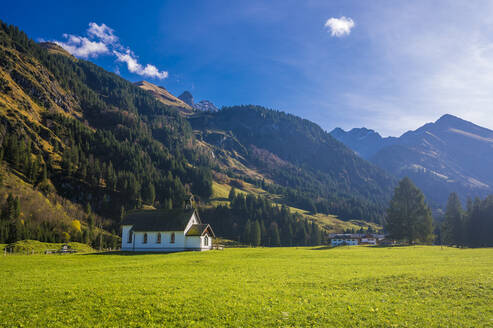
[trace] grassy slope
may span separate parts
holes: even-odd
[[[22,240],[9,245],[0,244],[0,250],[3,250],[7,245],[9,249],[12,248],[14,253],[20,253],[20,254],[28,252],[30,254],[34,253],[39,254],[43,254],[47,250],[59,250],[64,243],[48,243],[42,242],[35,240]],[[74,250],[80,253],[94,252],[95,250],[86,244],[75,242],[71,242],[67,244]]]
[[[20,220],[34,219],[31,217],[34,216],[45,221],[54,221],[61,225],[70,226],[72,219],[77,214],[83,213],[83,210],[78,206],[64,199],[64,206],[54,202],[48,198],[41,192],[35,189],[33,185],[24,181],[25,177],[20,172],[9,170],[2,168],[0,173],[4,179],[0,185],[0,203],[4,203],[10,193],[15,197],[19,197],[22,205],[22,211],[20,214]],[[60,196],[59,200],[63,200]]]
[[[193,108],[188,105],[181,100],[170,93],[170,92],[163,88],[153,84],[146,81],[141,81],[134,84],[144,90],[151,92],[156,99],[164,104],[169,106],[173,106],[184,110],[189,113],[193,112]]]
[[[204,327],[242,326],[247,327],[273,326],[364,327],[491,327],[493,320],[493,249],[456,249],[424,246],[395,248],[345,247],[335,249],[283,248],[231,249],[201,253],[129,255],[106,255],[26,256],[0,257],[0,279],[3,283],[0,293],[0,326],[100,327],[107,326],[141,327],[145,326]]]
[[[22,210],[20,214],[20,219],[24,221],[38,221],[56,223],[57,230],[69,232],[69,234],[73,234],[71,223],[74,218],[80,220],[83,228],[88,227],[84,219],[88,216],[81,205],[72,202],[53,193],[46,195],[39,191],[31,184],[24,181],[25,177],[20,172],[4,168],[0,168],[0,173],[2,176],[2,182],[0,185],[0,204],[4,204],[10,192],[15,197],[19,197]],[[105,235],[109,235],[110,233],[95,227],[93,233],[101,231]],[[94,214],[99,221],[100,217]],[[4,248],[0,246],[0,251]],[[33,238],[28,236],[27,238]]]

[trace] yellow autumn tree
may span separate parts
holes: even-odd
[[[77,232],[81,232],[81,224],[79,220],[72,220],[71,226],[74,231]]]

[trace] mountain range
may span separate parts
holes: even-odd
[[[450,192],[457,192],[464,200],[468,197],[482,197],[493,192],[493,131],[482,127],[452,115],[446,114],[433,123],[428,123],[413,131],[409,131],[398,137],[391,137],[383,138],[375,131],[365,128],[355,128],[347,132],[337,127],[330,134],[349,147],[359,155],[395,176],[400,177],[408,176],[422,189],[430,202],[436,207],[443,207]]]
[[[291,222],[316,222],[325,232],[359,228],[382,222],[397,178],[408,176],[421,188],[435,209],[442,209],[450,192],[458,192],[462,198],[488,195],[493,192],[493,132],[449,114],[399,137],[382,138],[377,132],[364,128],[347,131],[336,129],[328,133],[315,123],[291,114],[254,105],[247,105],[218,108],[210,101],[194,102],[193,95],[187,91],[176,97],[165,88],[145,81],[132,83],[87,61],[76,58],[54,43],[35,43],[16,27],[0,21],[0,192],[5,199],[20,198],[22,219],[26,224],[23,237],[35,233],[34,239],[59,240],[71,230],[69,218],[77,216],[85,227],[92,227],[97,217],[101,233],[113,238],[125,211],[143,207],[158,208],[182,207],[190,193],[194,195],[199,206],[213,214],[216,227],[230,236],[239,236],[247,221],[246,215],[261,215],[248,206],[261,203],[264,210],[269,208],[265,200],[299,215]],[[291,227],[284,222],[286,231],[291,231],[285,242],[303,244],[311,225]],[[228,195],[233,187],[241,194],[250,195],[245,199],[235,198],[236,208],[226,213],[231,199]],[[0,230],[11,231],[12,221],[3,221],[0,215]],[[88,231],[87,239],[92,240],[94,229],[81,230]]]
[[[194,102],[190,92],[177,98],[164,88],[145,81],[133,83],[90,62],[76,58],[54,43],[37,43],[16,27],[0,21],[0,195],[12,206],[17,198],[21,208],[4,221],[0,216],[0,235],[5,236],[2,231],[17,234],[4,240],[33,238],[48,241],[62,240],[66,234],[79,234],[76,240],[100,240],[93,235],[98,231],[108,236],[115,236],[121,218],[126,211],[141,207],[168,208],[181,207],[192,193],[201,208],[218,208],[220,214],[229,203],[228,193],[233,186],[240,192],[290,209],[299,216],[295,221],[311,220],[327,231],[368,226],[364,221],[381,222],[395,179],[381,169],[361,158],[314,123],[296,116],[258,106],[233,106],[219,110],[209,101]],[[217,231],[236,231],[245,225],[247,220],[232,222],[227,218],[238,217],[241,212],[215,219]],[[82,222],[82,231],[74,232],[70,222],[75,216]],[[306,240],[301,230],[299,242]],[[311,230],[311,224],[298,229]],[[25,226],[21,229],[15,228],[20,222]],[[91,228],[97,223],[100,230]],[[253,204],[247,196],[247,204]]]

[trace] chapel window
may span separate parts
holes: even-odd
[[[144,233],[143,239],[143,243],[146,244],[148,239],[147,233]]]
[[[174,231],[171,235],[171,239],[170,243],[175,243],[175,235]]]
[[[161,233],[158,233],[157,236],[157,241],[155,242],[160,243],[161,243]]]

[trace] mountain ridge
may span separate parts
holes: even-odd
[[[411,177],[419,187],[423,189],[428,198],[439,207],[443,207],[449,193],[455,191],[459,193],[463,199],[470,197],[484,197],[489,193],[493,192],[493,174],[489,168],[493,163],[493,131],[450,114],[445,114],[434,122],[427,123],[415,130],[407,131],[399,137],[381,138],[376,141],[368,138],[357,138],[359,130],[364,131],[369,129],[356,129],[346,132],[342,130],[333,130],[333,136],[357,152],[362,149],[371,149],[371,151],[360,152],[362,156],[378,166],[399,177],[407,176]]]
[[[138,87],[149,92],[159,101],[166,105],[178,108],[186,113],[189,113],[193,111],[193,108],[183,101],[177,97],[173,95],[167,90],[162,86],[158,86],[149,82],[145,81],[141,81],[133,83]]]
[[[372,213],[371,217],[383,217],[384,205],[389,198],[394,179],[370,163],[360,158],[316,124],[305,119],[279,111],[270,110],[260,106],[249,105],[226,107],[217,112],[203,112],[189,117],[189,121],[199,138],[218,148],[224,147],[226,141],[231,139],[230,145],[240,144],[242,147],[230,149],[241,156],[243,162],[266,174],[269,179],[284,186],[295,186],[305,193],[304,197],[298,197],[304,203],[299,205],[302,209],[319,208],[332,208],[333,213],[349,218],[358,216],[359,206],[354,205],[354,211],[350,209],[351,205],[360,202]],[[297,197],[285,191],[287,198],[292,200]],[[302,176],[306,179],[304,184],[297,180]],[[327,204],[318,197],[330,199]]]

